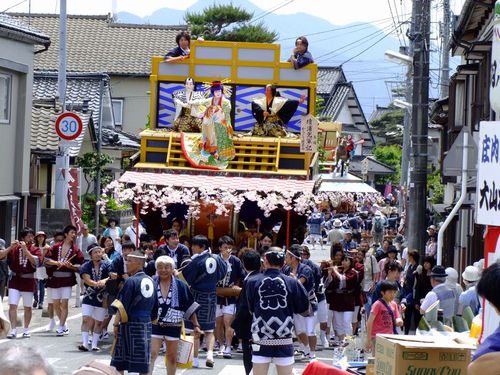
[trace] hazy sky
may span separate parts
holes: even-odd
[[[253,3],[264,10],[270,10],[283,5],[280,9],[276,9],[275,13],[280,14],[303,12],[312,14],[325,19],[336,25],[342,25],[354,22],[367,22],[391,16],[391,9],[395,16],[411,12],[411,0],[364,0],[360,1],[332,0],[249,0]],[[127,11],[142,17],[149,15],[157,9],[165,7],[180,9],[185,9],[197,1],[195,0],[116,0],[118,12]],[[67,0],[68,14],[106,14],[112,11],[112,0]],[[38,13],[54,13],[59,11],[59,0],[31,0],[31,11]],[[0,12],[12,6],[11,12],[28,12],[30,0],[1,0]],[[452,7],[458,15],[465,0],[451,0]],[[434,6],[439,5],[440,1],[433,1]],[[233,4],[238,4],[238,0],[234,0]]]

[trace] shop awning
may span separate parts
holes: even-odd
[[[319,185],[318,192],[333,192],[356,193],[378,193],[375,189],[369,185],[365,183],[360,179],[350,174],[345,177],[323,178],[319,179]]]
[[[161,173],[127,171],[120,177],[119,181],[123,183],[166,186],[173,186],[183,188],[187,188],[210,187],[216,189],[231,189],[241,191],[257,191],[268,192],[275,191],[280,192],[287,191],[295,193],[313,191],[315,181],[309,180],[296,180],[269,178],[245,177],[222,176],[200,175]]]

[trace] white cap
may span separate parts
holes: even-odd
[[[458,273],[454,268],[450,267],[447,267],[445,271],[447,275],[447,280],[455,282],[459,281],[458,280]]]
[[[479,270],[477,267],[473,266],[467,266],[462,274],[463,279],[470,282],[474,282],[479,280],[480,279],[480,275]]]

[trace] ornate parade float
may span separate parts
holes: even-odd
[[[163,57],[153,57],[150,81],[150,128],[141,133],[141,150],[140,159],[133,168],[104,190],[103,201],[112,196],[119,201],[133,200],[144,221],[162,216],[166,228],[173,217],[186,219],[186,234],[207,234],[211,240],[229,232],[238,238],[256,236],[265,229],[270,230],[278,223],[282,223],[277,242],[283,244],[301,233],[294,233],[298,223],[305,223],[305,217],[323,201],[339,206],[357,198],[344,192],[340,195],[333,192],[315,193],[315,178],[319,168],[317,151],[319,122],[315,119],[317,67],[314,63],[296,71],[290,62],[280,62],[280,44],[194,41],[191,45],[190,57],[181,61],[166,62]],[[335,129],[334,133],[325,132],[322,144],[330,150],[330,161],[335,164],[334,153],[341,124],[324,128]]]

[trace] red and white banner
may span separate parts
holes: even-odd
[[[80,234],[83,228],[82,212],[79,200],[79,170],[76,168],[69,168],[69,176],[67,177],[68,185],[68,193],[67,191],[68,199],[68,205],[70,213],[71,222],[77,229],[77,233]]]
[[[500,227],[496,226],[488,226],[485,238],[485,251],[484,255],[485,263],[485,269],[500,258]],[[482,304],[483,308],[482,325],[482,331],[480,341],[481,342],[498,328],[500,321],[500,319],[493,306],[483,298]]]

